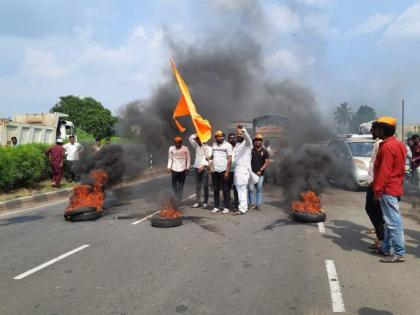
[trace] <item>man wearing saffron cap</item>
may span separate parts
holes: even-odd
[[[385,256],[379,262],[390,263],[404,262],[405,249],[404,240],[404,234],[401,214],[399,208],[399,200],[403,193],[403,181],[405,173],[405,161],[407,152],[405,145],[394,136],[397,123],[395,118],[384,116],[377,119],[378,127],[378,137],[383,140],[380,144],[377,156],[374,165],[374,176],[373,189],[375,198],[379,198],[385,224],[385,233],[383,242],[379,252]]]
[[[167,167],[172,176],[172,188],[175,196],[179,204],[181,203],[183,194],[183,189],[185,181],[186,175],[190,166],[190,154],[189,150],[186,146],[182,145],[182,138],[178,136],[174,138],[174,145],[169,148],[168,158],[168,162]]]
[[[235,212],[234,215],[238,215],[245,214],[248,209],[248,185],[252,185],[258,182],[258,176],[252,172],[251,161],[251,156],[252,140],[246,129],[239,125],[237,127],[237,143],[235,146],[235,167],[234,182],[238,192],[238,196],[239,202],[238,211]]]
[[[190,207],[195,208],[202,206],[203,209],[207,209],[208,207],[209,187],[208,182],[209,167],[209,163],[207,159],[211,156],[212,149],[206,143],[202,143],[200,139],[197,134],[194,134],[189,137],[189,141],[191,145],[195,150],[195,161],[193,166],[196,172],[196,202]],[[202,186],[204,191],[204,196],[203,203],[201,203],[201,190]]]
[[[259,176],[258,183],[249,186],[249,201],[252,209],[259,210],[262,202],[262,190],[264,179],[264,170],[268,167],[269,163],[269,154],[267,150],[262,146],[263,140],[262,136],[258,133],[254,138],[253,142],[254,146],[251,152],[251,163],[252,171]],[[254,201],[254,191],[256,191],[256,197]]]
[[[225,141],[223,132],[219,130],[215,134],[215,141],[212,147],[212,154],[211,158],[213,162],[212,182],[214,191],[214,208],[211,213],[217,213],[220,209],[220,188],[223,192],[223,203],[224,207],[222,211],[223,215],[229,213],[230,197],[230,191],[228,185],[229,176],[232,159],[232,155],[233,151],[231,144]]]

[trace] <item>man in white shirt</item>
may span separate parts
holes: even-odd
[[[63,147],[65,151],[65,155],[66,157],[65,163],[66,179],[70,182],[78,180],[78,176],[77,176],[75,171],[77,167],[77,164],[80,158],[80,154],[83,150],[83,146],[79,143],[75,142],[75,137],[70,135],[69,140],[70,142],[64,145]]]
[[[371,249],[376,249],[380,248],[381,243],[384,238],[384,222],[383,218],[382,211],[379,201],[374,198],[373,186],[374,170],[374,165],[379,148],[379,146],[382,140],[378,138],[378,125],[376,121],[372,122],[371,131],[373,137],[376,141],[372,150],[371,159],[369,163],[368,174],[368,179],[369,183],[366,195],[365,209],[375,230],[376,235],[378,240],[376,241],[374,245],[370,246]]]
[[[205,209],[209,208],[208,207],[208,200],[209,194],[208,179],[209,163],[207,159],[212,155],[212,150],[206,143],[202,143],[196,134],[194,134],[189,137],[189,141],[191,145],[195,150],[195,161],[193,166],[196,172],[196,202],[192,206],[192,208],[197,208],[201,206]],[[202,205],[201,203],[201,190],[202,186],[204,191],[204,197]]]
[[[229,213],[230,196],[229,191],[228,182],[233,152],[232,147],[229,143],[224,141],[224,133],[221,131],[217,131],[215,134],[215,141],[212,147],[212,154],[211,158],[213,162],[212,182],[214,191],[214,208],[211,213],[217,213],[220,209],[220,189],[224,190],[223,191],[223,195],[224,207],[222,213],[225,214]]]
[[[257,175],[252,172],[251,165],[251,160],[252,140],[250,136],[244,127],[238,124],[237,131],[237,143],[235,147],[235,167],[234,182],[238,192],[239,205],[238,209],[240,209],[233,214],[238,215],[245,214],[248,209],[248,185],[255,184],[259,179]]]
[[[174,194],[179,204],[181,203],[183,194],[183,189],[185,181],[186,175],[190,166],[190,153],[187,147],[182,145],[182,138],[178,136],[174,138],[174,145],[169,148],[168,158],[168,162],[167,167],[172,176],[172,186]]]

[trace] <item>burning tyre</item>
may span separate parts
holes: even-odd
[[[177,209],[175,201],[171,199],[165,200],[162,204],[162,208],[157,216],[153,216],[151,220],[151,226],[158,228],[169,228],[178,226],[183,224],[182,213]]]
[[[321,208],[320,197],[316,195],[313,191],[301,192],[302,202],[296,201],[292,202],[292,207],[293,211],[291,215],[294,220],[299,222],[306,223],[313,223],[324,222],[326,219],[326,214]]]
[[[83,207],[69,211],[64,212],[64,218],[69,221],[73,222],[88,221],[94,220],[98,218],[102,215],[102,213],[97,211],[98,210],[94,207]]]
[[[108,174],[104,171],[95,169],[90,172],[90,178],[94,181],[93,185],[87,184],[82,184],[76,185],[73,189],[73,194],[70,198],[70,202],[64,213],[64,218],[69,221],[76,222],[94,220],[102,216],[105,195],[104,190],[105,185],[108,179]]]
[[[303,223],[314,223],[323,222],[326,220],[326,216],[325,212],[313,213],[307,212],[303,212],[293,211],[292,216],[292,218],[296,221]]]
[[[151,220],[151,226],[153,227],[162,228],[166,228],[175,227],[183,224],[183,220],[182,217],[174,218],[166,218],[158,216],[154,216]]]

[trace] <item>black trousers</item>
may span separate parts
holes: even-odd
[[[201,188],[203,188],[204,192],[204,198],[203,203],[208,204],[209,192],[209,175],[207,169],[205,169],[200,173],[199,174],[198,169],[196,169],[196,202],[199,203],[201,202]]]
[[[186,171],[178,172],[172,170],[171,175],[172,173],[172,187],[175,197],[179,203],[181,202],[183,194],[183,190],[186,176]]]
[[[229,192],[230,192],[228,184],[229,180],[225,180],[224,177],[225,172],[224,171],[222,172],[213,172],[212,175],[212,180],[214,192],[214,206],[215,208],[219,208],[220,202],[220,189],[222,189],[223,193],[224,208],[229,209],[230,201],[230,196]]]
[[[65,162],[64,173],[64,177],[70,182],[79,180],[79,178],[76,173],[75,170],[77,166],[78,161],[72,161],[66,160]]]
[[[234,184],[234,172],[230,172],[229,175],[228,185],[229,189],[229,196],[232,189],[234,193],[234,205],[235,209],[237,209],[239,205],[238,193],[235,185]]]
[[[372,185],[369,185],[367,190],[366,197],[365,210],[369,217],[371,222],[375,229],[376,235],[379,241],[384,239],[384,222],[381,207],[379,201],[374,199],[374,194],[373,190]]]

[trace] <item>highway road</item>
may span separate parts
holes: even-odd
[[[188,208],[192,198],[185,201],[186,205],[182,209],[186,219],[183,225],[175,228],[161,229],[150,227],[149,215],[159,210],[159,200],[169,194],[170,178],[166,176],[143,183],[120,195],[122,203],[107,210],[102,218],[93,222],[70,223],[63,220],[66,201],[0,215],[0,314],[277,314],[330,314],[342,312],[348,314],[420,314],[420,304],[420,259],[420,222],[415,214],[418,210],[404,204],[407,251],[406,262],[401,264],[380,264],[377,257],[366,248],[374,239],[366,232],[370,225],[364,210],[364,192],[350,192],[333,188],[326,189],[322,196],[322,204],[327,213],[326,224],[301,224],[291,221],[279,187],[266,185],[263,211],[252,210],[244,216],[211,214],[209,210]],[[185,197],[194,196],[193,186],[191,182],[185,189]]]

